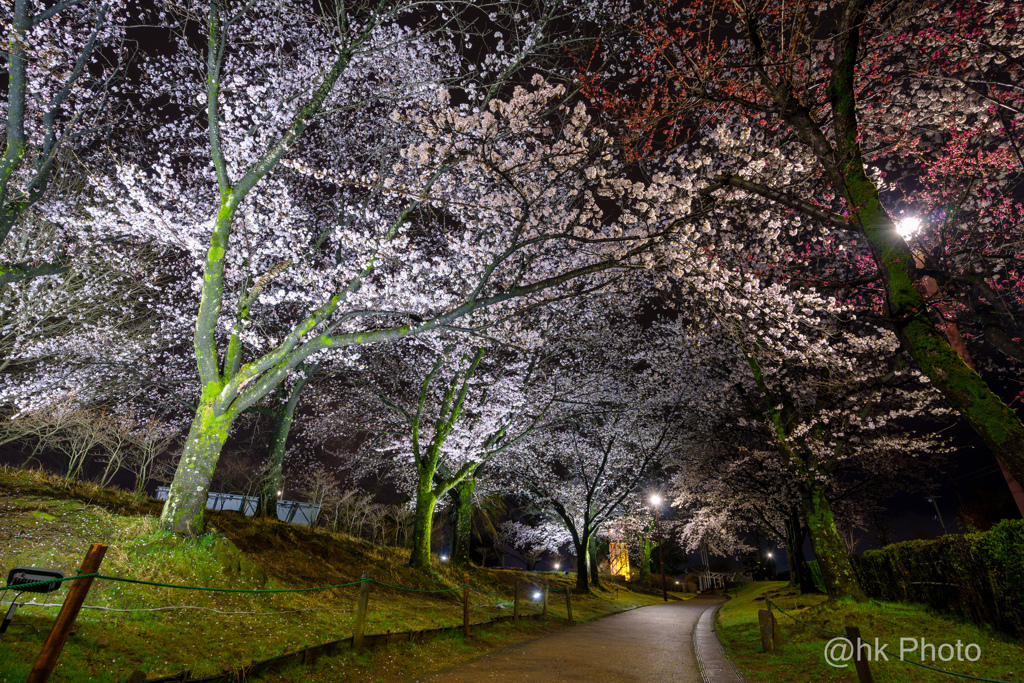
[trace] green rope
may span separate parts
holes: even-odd
[[[768,596],[764,596],[766,601],[770,607],[775,607],[780,612],[797,622],[812,629],[828,634],[838,636],[845,637],[845,634],[818,627],[803,621],[786,612],[776,604],[772,602]]]
[[[898,661],[910,664],[946,674],[977,681],[981,681],[989,683],[1010,683],[1003,680],[986,678],[965,674],[950,671],[934,667],[921,663],[899,657],[898,656]]]
[[[373,579],[362,579],[354,582],[332,585],[307,588],[279,589],[240,589],[205,587],[177,584],[171,584],[95,574],[97,578],[119,582],[169,588],[215,592],[263,594],[323,591],[330,589],[359,585]]]
[[[434,590],[413,589],[389,584],[378,581],[375,579],[366,579],[378,585],[408,592],[423,593],[441,593],[452,592],[461,590],[468,586],[459,586],[454,588]]]
[[[59,583],[81,579],[100,577],[99,573],[91,573],[61,578],[56,578],[20,584],[7,585],[0,587],[0,590],[23,590],[30,587],[55,583]]]
[[[906,659],[901,656],[896,660],[906,663],[949,675],[989,683],[1010,683],[999,679],[992,679],[954,672]],[[766,602],[788,617],[806,626],[821,632],[828,634],[842,637],[846,637],[845,634],[817,627],[807,623],[782,610],[778,605],[774,603],[765,595]]]

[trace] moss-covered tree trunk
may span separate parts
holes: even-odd
[[[422,569],[431,567],[431,535],[434,511],[438,498],[431,485],[433,474],[432,470],[427,476],[423,476],[423,468],[421,472],[417,487],[416,504],[410,565],[413,568]]]
[[[294,419],[294,414],[300,395],[318,366],[308,368],[289,391],[283,383],[276,389],[277,409],[274,415],[274,422],[267,449],[267,469],[260,483],[256,516],[263,518],[277,519],[277,501],[282,482],[283,462],[287,448],[287,442]]]
[[[472,500],[476,482],[474,478],[468,477],[453,488],[450,492],[455,508],[455,523],[453,545],[450,561],[457,566],[468,566],[470,562],[470,553],[472,522]]]
[[[651,584],[651,564],[654,550],[656,547],[649,536],[644,536],[642,543],[642,560],[640,564],[640,584],[649,587]]]
[[[161,527],[172,532],[190,535],[201,533],[204,528],[204,515],[209,487],[222,449],[227,439],[232,419],[223,415],[217,415],[209,403],[203,403],[198,408],[168,493],[168,497],[161,514]]]
[[[816,486],[809,486],[803,493],[803,511],[808,524],[812,545],[825,582],[828,595],[832,599],[852,598],[858,602],[866,601],[867,597],[860,586],[852,567],[846,546],[838,532],[830,505],[823,490]]]

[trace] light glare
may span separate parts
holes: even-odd
[[[906,239],[916,233],[921,228],[921,220],[916,217],[905,217],[897,223],[897,232],[905,239]]]

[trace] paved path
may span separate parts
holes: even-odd
[[[637,609],[564,630],[555,634],[500,650],[420,679],[424,682],[451,683],[486,681],[517,683],[532,681],[551,683],[588,681],[702,683],[734,683],[740,680],[719,650],[706,649],[708,633],[714,639],[712,615],[715,607],[724,601],[722,597],[709,596]],[[701,648],[700,662],[694,653],[695,645]],[[702,615],[706,615],[704,628],[697,627]],[[702,678],[702,667],[707,672],[708,678]]]

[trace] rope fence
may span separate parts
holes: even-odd
[[[499,590],[488,590],[471,587],[467,573],[463,583],[455,587],[440,589],[411,588],[387,583],[365,576],[356,581],[304,588],[258,589],[228,588],[169,583],[102,574],[98,571],[107,547],[101,544],[93,544],[77,575],[0,586],[0,597],[10,591],[15,592],[4,628],[18,607],[61,607],[54,624],[32,671],[31,680],[46,681],[52,671],[79,611],[85,609],[116,613],[172,612],[178,610],[205,611],[225,615],[280,616],[324,611],[354,613],[353,636],[239,667],[233,667],[222,673],[202,678],[192,678],[188,667],[180,674],[151,679],[144,683],[238,681],[298,661],[308,665],[321,656],[334,654],[338,648],[362,650],[364,646],[374,646],[402,640],[419,640],[433,636],[460,633],[468,637],[470,628],[507,621],[548,617],[548,592],[565,594],[568,621],[573,624],[571,590],[539,586],[540,596],[531,598],[520,584]],[[256,595],[318,592],[359,586],[359,595],[355,610],[328,608],[303,608],[263,611],[226,610],[194,605],[172,605],[152,607],[126,608],[82,604],[94,580],[187,591]],[[461,591],[462,624],[387,634],[365,634],[370,586],[374,585],[409,593],[440,596]],[[31,591],[38,593],[52,592],[65,583],[72,585],[63,603],[17,602],[17,596],[25,591],[43,586],[47,589]],[[470,592],[490,596],[508,595],[512,591],[511,604],[498,598],[498,604],[478,604],[473,607],[492,619],[470,624]],[[513,614],[500,614],[511,605]]]
[[[951,676],[976,681],[981,681],[985,683],[1012,683],[1004,680],[982,677],[946,670],[904,658],[902,654],[895,657],[898,661],[915,666]],[[831,636],[844,638],[848,639],[855,655],[859,654],[858,649],[846,634],[822,628],[806,622],[788,613],[771,600],[766,594],[764,598],[769,608],[769,612],[774,608],[797,623],[814,630]],[[866,667],[867,662],[863,660],[857,664],[862,664]],[[858,665],[858,675],[861,669]]]

